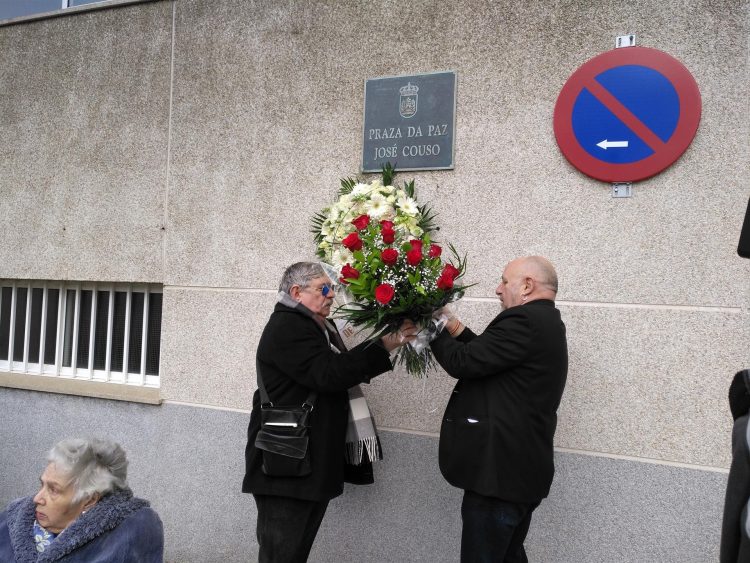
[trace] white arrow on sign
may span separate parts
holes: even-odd
[[[597,146],[605,150],[609,148],[628,148],[628,141],[609,141],[606,139],[596,144]]]

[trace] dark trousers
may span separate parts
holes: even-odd
[[[305,563],[327,508],[328,501],[311,501],[268,495],[253,495],[257,508],[257,539],[260,547],[258,563]]]
[[[467,490],[464,494],[461,510],[463,525],[461,545],[461,563],[527,563],[528,561],[523,544],[529,529],[532,513],[539,503],[516,503],[485,496]]]

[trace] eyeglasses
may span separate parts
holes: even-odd
[[[332,284],[325,284],[320,287],[316,288],[307,288],[321,293],[323,297],[327,297],[329,294],[335,291],[335,286]]]

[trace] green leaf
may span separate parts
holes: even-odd
[[[406,182],[405,180],[404,184],[403,189],[407,196],[411,198],[414,198],[415,187],[414,184],[414,180],[409,181],[411,182]]]
[[[382,168],[382,184],[385,186],[393,185],[392,182],[395,175],[395,169],[390,162],[386,162]]]

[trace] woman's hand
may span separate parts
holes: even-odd
[[[414,340],[419,330],[413,322],[409,320],[404,320],[400,326],[398,331],[386,335],[381,338],[382,343],[386,350],[390,352],[395,349]]]

